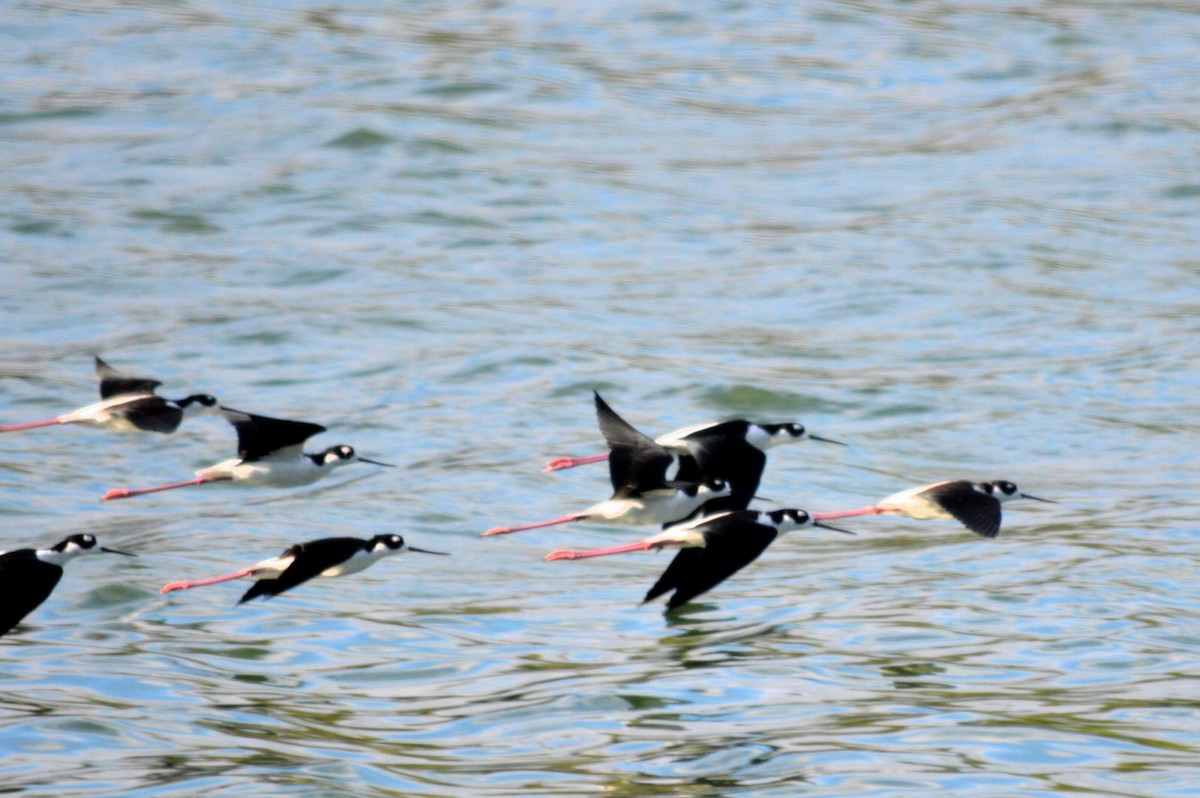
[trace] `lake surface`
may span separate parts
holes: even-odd
[[[103,491],[180,479],[235,452],[233,431],[218,419],[196,419],[170,438],[63,427],[0,438],[0,549],[47,545],[81,531],[140,556],[75,561],[51,598],[0,643],[0,793],[73,797],[526,795],[1189,796],[1200,794],[1200,532],[1196,486],[1200,334],[1200,13],[1188,2],[524,3],[130,3],[10,2],[0,29],[0,344],[0,424],[47,417],[94,401],[90,354],[162,380],[167,397],[209,391],[231,407],[328,425],[311,449],[343,442],[398,469],[355,465],[308,489],[262,491],[217,485],[101,505]],[[631,542],[650,530],[581,525],[481,540],[487,527],[562,515],[607,497],[602,465],[543,476],[544,460],[598,450],[591,390],[651,434],[711,419],[797,420],[849,447],[804,443],[773,450],[759,493],[781,506],[844,510],[932,480],[1005,478],[1061,504],[1011,503],[999,539],[981,540],[952,522],[870,517],[843,522],[858,538],[811,530],[784,535],[755,563],[674,616],[639,602],[670,554],[543,563],[547,551]],[[245,582],[159,596],[164,582],[224,573],[316,537],[388,533],[453,557],[404,554],[347,579],[316,581],[270,601],[236,606]]]

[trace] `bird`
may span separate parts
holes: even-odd
[[[725,481],[717,479],[702,479],[695,481],[667,481],[666,473],[674,458],[667,450],[624,421],[595,391],[594,398],[599,426],[611,450],[608,458],[610,478],[614,491],[610,499],[579,512],[552,520],[512,527],[495,527],[484,532],[483,536],[498,535],[559,524],[594,519],[623,524],[664,524],[684,518],[712,499],[730,495],[731,489]]]
[[[803,509],[785,508],[766,512],[747,510],[722,512],[674,526],[636,543],[610,548],[583,551],[561,550],[547,554],[545,560],[581,559],[637,551],[676,547],[681,549],[662,575],[646,594],[643,604],[674,590],[667,603],[667,612],[674,610],[716,586],[759,557],[780,533],[802,528],[820,527],[848,534],[855,533],[819,522]]]
[[[676,480],[690,482],[706,478],[724,480],[731,488],[730,496],[710,501],[704,505],[703,513],[746,509],[758,488],[767,460],[766,450],[780,444],[807,439],[845,446],[843,442],[811,434],[803,425],[795,422],[760,424],[744,420],[731,420],[690,426],[658,437],[654,442],[663,448],[675,458],[679,466],[674,476]],[[548,472],[607,459],[609,454],[581,458],[559,458],[546,464],[543,471]]]
[[[129,553],[99,546],[96,537],[90,534],[74,534],[47,549],[20,549],[0,553],[0,636],[10,632],[19,622],[48,598],[62,577],[64,564],[83,554],[107,553],[136,556]]]
[[[173,433],[186,418],[216,412],[218,400],[209,394],[194,394],[178,400],[169,400],[155,394],[155,390],[163,383],[157,380],[126,375],[113,368],[98,356],[94,356],[95,368],[99,381],[101,401],[43,421],[0,426],[0,432],[9,432],[65,424],[84,424],[116,431],[147,431],[168,434]]]
[[[407,551],[445,556],[448,553],[426,550],[407,545],[403,537],[396,534],[381,534],[368,539],[349,537],[335,537],[319,539],[290,546],[278,556],[226,575],[194,581],[176,581],[161,587],[160,594],[248,577],[256,580],[241,598],[239,604],[260,596],[268,598],[278,595],[315,577],[334,577],[358,573],[384,557]]]
[[[311,484],[343,465],[360,462],[389,467],[395,466],[359,456],[352,447],[343,444],[332,446],[319,453],[307,454],[303,452],[303,444],[308,438],[326,431],[324,426],[306,422],[271,418],[222,407],[219,412],[236,429],[238,437],[238,456],[198,471],[194,479],[138,490],[119,488],[108,491],[100,500],[108,501],[183,487],[230,480],[250,486],[293,487]]]
[[[760,452],[782,443],[804,440],[811,440],[840,445],[847,445],[843,442],[811,434],[803,424],[795,422],[761,424],[740,419],[698,424],[667,433],[656,438],[655,442],[669,450],[673,455],[693,454],[698,444],[714,447],[722,443],[728,446],[746,444]],[[607,460],[609,453],[590,456],[555,458],[544,465],[543,472],[547,473]]]
[[[966,480],[952,480],[923,485],[896,493],[871,506],[853,510],[814,514],[816,519],[823,520],[872,515],[894,514],[916,519],[954,519],[976,534],[986,538],[997,538],[1001,525],[1001,504],[1015,498],[1024,498],[1049,503],[1058,502],[1024,493],[1011,481],[974,482]]]

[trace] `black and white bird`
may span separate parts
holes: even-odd
[[[220,414],[235,427],[238,437],[238,456],[196,472],[194,479],[139,490],[121,489],[110,490],[101,499],[105,501],[220,481],[232,481],[250,486],[283,487],[303,486],[318,481],[338,467],[358,462],[388,467],[393,465],[360,457],[352,447],[343,444],[329,447],[319,453],[307,454],[303,452],[303,443],[309,438],[327,430],[322,425],[305,422],[276,419],[221,407]]]
[[[811,434],[802,424],[792,422],[784,423],[758,424],[743,419],[690,426],[658,437],[653,441],[677,459],[679,467],[673,479],[686,482],[708,479],[724,480],[730,487],[731,496],[705,504],[705,513],[746,509],[758,488],[767,460],[766,450],[781,444],[804,440],[811,440],[842,445],[842,442]],[[548,472],[608,459],[610,454],[579,458],[559,458],[546,464],[543,471]]]
[[[101,401],[53,418],[37,422],[0,426],[0,432],[9,432],[65,424],[83,424],[117,431],[149,431],[167,434],[174,432],[186,418],[216,412],[217,400],[209,394],[197,394],[176,400],[169,400],[155,394],[155,390],[161,385],[161,381],[122,374],[110,366],[99,357],[95,355],[95,368],[100,381]]]
[[[75,534],[47,549],[20,549],[0,553],[0,636],[7,633],[48,598],[62,577],[64,565],[75,557],[86,554],[107,553],[135,556],[128,553],[99,546],[95,537],[90,534]]]
[[[854,533],[821,523],[804,510],[789,508],[766,512],[743,510],[718,513],[674,526],[636,543],[615,547],[583,551],[559,550],[546,556],[545,560],[581,559],[637,551],[671,548],[681,549],[664,573],[646,594],[643,603],[651,601],[670,591],[674,591],[667,603],[667,611],[674,610],[714,587],[759,557],[780,533],[803,528],[820,527],[848,534]]]
[[[955,519],[971,531],[985,538],[997,538],[1001,527],[1001,504],[1015,498],[1024,498],[1050,503],[1057,502],[1021,492],[1013,482],[1002,480],[978,483],[965,480],[954,480],[923,485],[896,493],[871,506],[853,510],[814,514],[817,520],[828,520],[851,517],[892,514],[917,519]]]
[[[407,551],[446,556],[447,553],[427,550],[409,546],[399,534],[383,534],[367,539],[348,537],[325,538],[293,545],[277,556],[226,575],[193,581],[179,581],[170,583],[161,588],[160,594],[243,578],[251,578],[256,580],[241,598],[239,604],[260,596],[271,598],[314,578],[344,576],[362,571],[382,558]]]
[[[685,518],[710,500],[730,495],[731,489],[723,480],[668,481],[665,474],[675,459],[670,452],[628,424],[596,393],[594,398],[599,426],[611,450],[608,458],[610,479],[614,492],[608,500],[576,513],[552,520],[519,526],[493,528],[483,532],[484,537],[579,521],[592,520],[631,525],[668,523]]]

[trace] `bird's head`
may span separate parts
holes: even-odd
[[[827,529],[853,535],[855,533],[814,520],[811,514],[804,510],[793,508],[785,508],[768,512],[762,513],[769,520],[769,524],[776,527],[781,532],[796,529],[815,527]]]
[[[217,412],[218,400],[210,394],[196,394],[184,398],[175,402],[184,412],[185,416],[192,416],[201,415]]]
[[[100,546],[94,535],[84,533],[69,536],[49,549],[53,556],[44,559],[55,561],[60,565],[78,556],[85,554],[107,553],[118,554],[126,556],[136,556],[129,553]]]
[[[407,544],[402,536],[394,534],[377,535],[371,539],[371,553],[383,556],[390,554],[396,554],[407,551],[447,556],[447,553],[427,550],[414,547]]]
[[[983,483],[984,488],[1001,503],[1014,498],[1025,498],[1050,503],[1058,503],[1054,501],[1042,498],[1021,492],[1016,484],[1010,481],[1002,480],[996,480],[989,483]]]
[[[359,456],[351,446],[342,444],[329,447],[319,454],[320,462],[322,466],[336,467],[352,463],[359,462],[388,467],[395,467],[390,464],[384,463]]]
[[[796,422],[758,425],[764,432],[759,448],[767,448],[784,443],[803,440],[809,440],[844,445],[842,442],[815,435],[809,432],[803,424]]]

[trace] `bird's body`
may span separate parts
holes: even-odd
[[[0,553],[0,635],[7,633],[48,598],[62,577],[64,565],[75,557],[89,553],[104,553],[129,554],[98,546],[95,537],[89,534],[70,536],[49,549],[20,549]]]
[[[0,433],[64,424],[82,424],[115,431],[150,431],[169,434],[175,431],[186,418],[216,412],[217,400],[208,394],[197,394],[177,400],[168,400],[153,393],[162,383],[157,380],[120,374],[96,355],[95,366],[100,383],[100,401],[47,420],[22,424],[0,426]]]
[[[707,502],[730,494],[730,487],[721,480],[668,481],[665,473],[675,459],[668,451],[621,419],[597,393],[594,398],[599,426],[610,447],[609,466],[610,479],[614,492],[609,499],[580,512],[548,521],[513,527],[496,527],[483,532],[484,537],[578,521],[595,520],[623,524],[665,524],[685,518]]]
[[[718,513],[671,527],[654,536],[630,545],[587,551],[557,551],[547,555],[546,560],[581,559],[637,551],[667,548],[681,549],[667,569],[645,596],[644,602],[649,602],[668,592],[674,591],[666,606],[669,612],[714,587],[759,557],[780,533],[796,529],[816,526],[846,532],[818,522],[806,511],[790,508],[767,512],[744,510]]]
[[[924,485],[898,492],[869,507],[846,511],[815,514],[817,520],[873,515],[895,514],[917,519],[952,519],[958,521],[971,531],[985,538],[997,538],[1001,525],[1001,504],[1015,498],[1026,498],[1049,503],[1053,501],[1020,492],[1014,483],[1004,480],[978,483],[966,480],[951,480]]]
[[[238,431],[238,456],[198,471],[194,479],[139,490],[115,489],[105,494],[102,500],[110,500],[219,481],[232,481],[249,486],[264,487],[298,487],[316,482],[338,467],[355,462],[361,462],[390,467],[390,465],[358,456],[352,447],[344,445],[332,446],[319,453],[307,454],[303,452],[304,441],[327,429],[323,426],[306,422],[276,419],[221,407],[221,413]]]
[[[400,535],[388,534],[366,539],[347,537],[324,538],[291,546],[279,555],[230,574],[196,581],[171,582],[159,591],[165,593],[242,578],[253,578],[255,582],[242,597],[239,603],[261,596],[270,597],[282,593],[311,579],[343,576],[360,572],[384,557],[407,551],[435,554],[444,554],[408,546]]]

